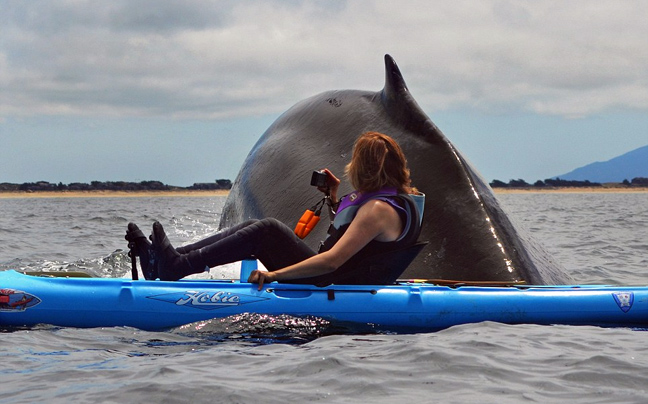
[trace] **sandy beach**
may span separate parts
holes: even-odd
[[[0,199],[16,198],[72,198],[117,197],[130,197],[134,198],[143,197],[207,197],[228,196],[229,190],[170,190],[168,191],[38,191],[34,192],[0,191]],[[572,188],[564,187],[566,188],[494,188],[495,194],[520,194],[543,193],[648,193],[648,187],[637,187],[633,188],[619,187],[608,187]]]

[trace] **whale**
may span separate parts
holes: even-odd
[[[343,177],[344,168],[350,159],[354,142],[359,135],[368,131],[382,132],[394,138],[401,146],[408,160],[413,186],[426,195],[420,240],[427,243],[411,264],[403,272],[400,279],[453,280],[451,281],[544,284],[566,284],[572,281],[567,273],[522,226],[507,215],[489,185],[479,173],[423,111],[413,97],[394,59],[385,54],[385,84],[381,91],[345,90],[326,91],[298,102],[277,118],[258,140],[245,159],[226,200],[221,214],[219,229],[253,218],[273,217],[293,228],[305,210],[321,199],[321,193],[309,185],[312,171],[327,168],[343,179],[338,194],[343,195],[353,191]],[[315,250],[326,236],[328,216],[324,212],[319,225],[303,240]]]

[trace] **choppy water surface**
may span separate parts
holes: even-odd
[[[333,329],[324,320],[244,315],[235,318],[190,325],[166,332],[146,332],[129,328],[78,329],[47,327],[25,330],[0,331],[0,403],[39,402],[307,402],[404,402],[411,399],[421,402],[489,402],[494,403],[549,402],[606,403],[613,399],[639,403],[648,402],[648,332],[587,327],[482,324],[458,326],[436,333],[407,335],[372,333],[368,330]],[[123,250],[126,223],[133,220],[146,229],[155,220],[161,220],[176,245],[197,239],[216,230],[224,198],[54,198],[50,199],[0,199],[0,271],[10,268],[40,270],[82,270],[98,276],[128,276],[130,263]],[[569,272],[578,283],[648,285],[648,194],[514,194],[498,196],[509,213],[526,227]],[[230,277],[238,271],[236,265],[213,270],[210,277]]]

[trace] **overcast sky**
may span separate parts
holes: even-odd
[[[89,182],[93,180],[157,180],[181,186],[223,178],[234,179],[248,151],[264,131],[282,112],[306,97],[332,89],[380,90],[384,83],[384,53],[395,57],[411,92],[426,113],[488,180],[522,178],[530,182],[565,173],[593,161],[603,161],[648,144],[648,1],[508,1],[504,0],[446,1],[166,1],[0,0],[0,182]]]

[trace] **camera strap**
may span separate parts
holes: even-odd
[[[303,239],[310,233],[320,220],[321,211],[324,205],[330,197],[327,195],[309,209],[307,209],[299,220],[294,230],[295,234],[300,238]]]

